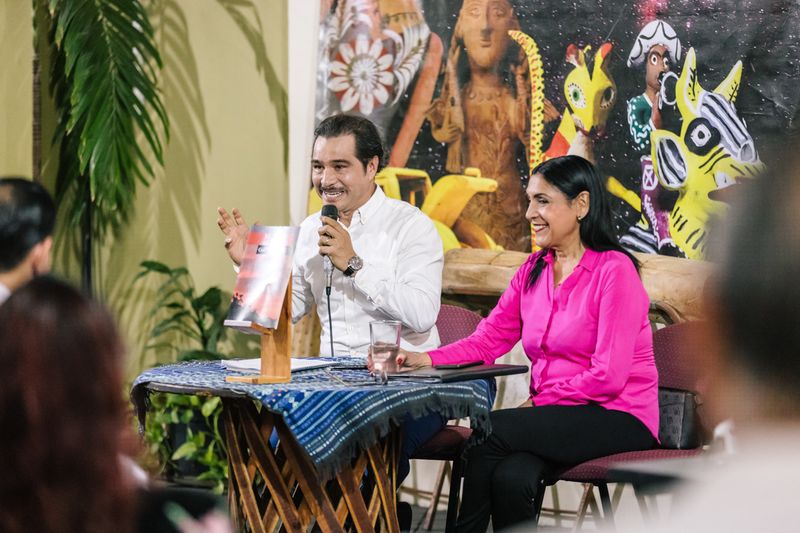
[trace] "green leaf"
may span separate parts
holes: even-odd
[[[156,161],[163,164],[164,139],[168,138],[169,122],[157,85],[158,70],[162,65],[152,27],[140,0],[64,1],[50,0],[49,7],[51,28],[48,33],[53,50],[51,84],[57,111],[55,142],[60,144],[56,188],[57,202],[70,226],[78,228],[86,209],[87,201],[92,203],[92,233],[100,245],[110,230],[117,231],[128,219],[133,208],[137,183],[148,185],[148,177],[154,177],[154,167],[140,144],[146,145]]]
[[[187,440],[172,454],[171,459],[174,460],[179,460],[184,458],[188,458],[196,454],[198,450],[196,445],[194,442]]]
[[[190,409],[185,409],[180,412],[179,418],[180,422],[186,424],[190,422],[194,417],[194,413],[193,409],[188,408]]]
[[[140,263],[140,267],[142,268],[142,272],[139,274],[146,274],[150,272],[156,272],[169,275],[172,273],[172,269],[163,263],[157,261],[151,260],[145,260]]]
[[[201,410],[202,415],[206,418],[210,417],[215,410],[220,407],[221,399],[220,397],[213,397],[208,400],[202,405]]]
[[[222,297],[221,290],[217,287],[211,287],[202,295],[197,300],[197,307],[200,309],[206,309],[212,312],[221,306]]]

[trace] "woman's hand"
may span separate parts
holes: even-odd
[[[403,367],[412,369],[432,366],[432,362],[427,352],[410,352],[401,348],[396,358],[398,369]]]

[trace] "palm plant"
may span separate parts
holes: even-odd
[[[68,228],[80,228],[80,241],[83,286],[87,291],[92,289],[93,243],[102,243],[110,231],[117,232],[127,220],[132,210],[137,184],[147,186],[154,173],[151,157],[163,165],[163,140],[168,138],[169,121],[157,89],[157,70],[163,66],[154,41],[154,33],[146,12],[139,0],[34,0],[47,34],[51,57],[50,87],[56,105],[57,125],[53,143],[58,145],[59,162],[56,180],[56,199]]]
[[[146,419],[144,437],[149,446],[150,453],[159,460],[162,472],[167,478],[184,483],[207,483],[218,492],[223,491],[227,481],[227,463],[224,440],[220,432],[221,403],[219,397],[201,398],[197,396],[161,393],[151,396],[150,411]],[[140,265],[141,269],[135,280],[154,278],[160,280],[155,290],[158,296],[149,313],[148,320],[152,324],[146,349],[161,353],[160,360],[182,360],[225,359],[219,351],[220,345],[225,339],[227,331],[223,324],[227,311],[229,298],[224,298],[219,287],[211,287],[201,294],[196,289],[191,275],[185,267],[172,268],[158,261],[142,261]]]
[[[192,277],[185,267],[172,268],[160,262],[149,260],[140,263],[141,270],[134,279],[134,283],[141,278],[154,276],[162,280],[156,291],[158,296],[151,309],[148,319],[154,321],[145,350],[153,350],[157,352],[172,352],[175,360],[213,360],[226,358],[219,351],[219,346],[225,339],[227,331],[223,323],[228,311],[228,299],[223,298],[222,291],[216,286],[209,288],[201,294],[196,291]],[[177,346],[184,346],[189,344],[195,348],[178,351]]]

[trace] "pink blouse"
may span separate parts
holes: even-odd
[[[544,267],[535,286],[527,289],[527,280],[539,253],[532,254],[517,272],[495,308],[470,337],[428,353],[434,365],[475,360],[491,363],[508,352],[521,338],[524,351],[531,362],[531,399],[536,406],[598,404],[608,409],[627,412],[638,418],[657,439],[659,422],[658,401],[658,377],[653,355],[652,334],[648,318],[649,299],[633,264],[624,254],[614,251],[598,252],[587,249],[573,272],[557,287],[553,288],[553,254],[546,254]]]

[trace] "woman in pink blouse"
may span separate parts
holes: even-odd
[[[532,519],[540,480],[550,472],[600,456],[652,447],[657,439],[658,425],[657,372],[653,358],[652,337],[648,316],[649,301],[638,274],[638,261],[620,246],[611,227],[611,214],[607,194],[593,165],[578,156],[566,156],[546,161],[533,170],[526,190],[530,203],[527,213],[541,251],[533,253],[519,269],[496,306],[469,338],[427,353],[400,352],[397,363],[412,367],[481,360],[491,364],[520,341],[531,363],[530,399],[517,408],[492,412],[492,433],[486,441],[468,451],[463,500],[458,521],[458,531],[486,531],[491,516],[495,531]]]

